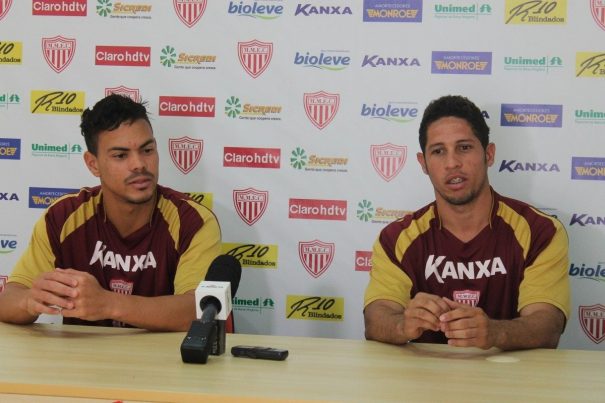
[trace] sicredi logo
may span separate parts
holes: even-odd
[[[573,180],[605,180],[605,158],[599,157],[572,157],[571,178]]]
[[[367,272],[371,270],[372,266],[372,261],[371,259],[372,255],[372,251],[355,251],[355,271],[362,271]]]
[[[21,139],[15,138],[16,139],[10,138],[0,138],[0,159],[16,160],[20,160],[21,150]]]
[[[400,0],[396,2],[387,0],[364,0],[364,9],[363,22],[422,22],[422,8],[423,4],[422,0]]]
[[[95,51],[95,65],[114,66],[146,67],[150,67],[151,53],[151,48],[142,46],[96,46]]]
[[[289,201],[289,218],[294,219],[309,219],[346,221],[347,217],[347,200],[327,200],[305,199],[299,199],[291,198]]]
[[[160,96],[159,101],[159,116],[177,116],[200,117],[215,117],[215,97],[194,97],[172,96]]]
[[[450,51],[432,51],[432,65],[431,74],[463,74],[490,75],[492,67],[492,52],[472,52]]]
[[[32,15],[41,16],[87,16],[87,0],[34,0],[32,3]]]
[[[29,187],[29,208],[46,208],[59,198],[66,194],[71,193],[77,193],[80,189],[55,188],[51,188]]]
[[[562,124],[563,106],[561,105],[522,104],[501,104],[501,126],[528,127],[561,128]]]
[[[223,166],[228,167],[264,168],[280,168],[281,150],[277,148],[263,148],[241,147],[224,147]]]

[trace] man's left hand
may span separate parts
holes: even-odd
[[[439,316],[440,322],[440,329],[448,339],[448,344],[453,346],[464,347],[478,347],[484,349],[488,349],[492,347],[496,344],[496,322],[491,320],[481,308],[459,303],[444,297],[443,299],[449,306],[451,310]]]

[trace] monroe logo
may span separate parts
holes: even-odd
[[[316,278],[322,275],[329,267],[333,259],[335,251],[335,247],[334,243],[326,243],[319,240],[312,240],[314,241],[299,242],[298,247],[299,253],[299,257],[303,265],[309,274]]]
[[[142,271],[150,268],[154,269],[157,268],[157,263],[152,251],[147,252],[147,254],[139,255],[129,255],[123,256],[108,249],[106,245],[100,241],[96,241],[95,249],[90,260],[89,265],[92,265],[98,262],[102,269],[110,268],[116,270],[120,270],[126,272],[133,272]]]
[[[250,226],[257,222],[263,215],[267,207],[269,199],[269,191],[262,191],[251,188],[233,191],[233,200],[235,209],[240,218]]]
[[[172,161],[183,174],[187,174],[193,170],[196,167],[200,160],[203,152],[203,141],[190,138],[186,136],[175,139],[169,139],[169,150]]]
[[[36,0],[32,1],[32,15],[47,16],[87,16],[87,0]]]
[[[239,16],[243,16],[267,20],[272,20],[280,17],[283,13],[283,5],[273,5],[269,4],[267,5],[259,4],[259,2],[255,1],[251,4],[245,4],[241,0],[238,5],[233,1],[229,1],[228,12],[230,14],[236,14]],[[278,2],[282,2],[282,0],[277,0]]]
[[[294,219],[307,219],[330,220],[335,220],[346,221],[347,215],[347,200],[326,200],[304,199],[289,199],[289,218]]]
[[[215,117],[215,97],[192,97],[170,96],[160,96],[159,101],[159,116],[177,116],[200,117]]]
[[[49,38],[42,38],[42,48],[44,57],[50,67],[57,73],[61,73],[71,62],[75,53],[76,47],[76,39],[66,38],[60,36]]]
[[[454,301],[462,304],[466,304],[474,307],[478,304],[480,297],[480,291],[470,290],[463,290],[461,291],[454,291],[452,296]]]
[[[506,0],[505,7],[505,23],[508,24],[565,24],[567,11],[567,0]]]
[[[499,170],[499,172],[505,171],[510,172],[515,172],[519,171],[526,172],[560,172],[559,166],[555,163],[543,163],[527,162],[523,163],[515,160],[502,160]]]
[[[605,180],[605,158],[595,157],[572,157],[572,171],[571,180]]]
[[[20,160],[21,139],[4,138],[0,138],[0,159],[16,160]]]
[[[139,90],[140,89],[136,89],[123,86],[116,87],[110,88],[105,88],[105,96],[110,96],[108,95],[114,94],[121,95],[129,98],[138,103],[141,101],[141,96]]]
[[[541,105],[519,104],[501,104],[501,126],[540,127],[558,128],[562,127],[562,105]]]
[[[427,280],[434,275],[438,283],[444,284],[444,279],[450,278],[458,280],[471,279],[479,279],[483,277],[490,277],[499,273],[505,275],[508,273],[502,261],[499,257],[482,261],[477,261],[464,263],[462,262],[444,261],[447,256],[440,256],[430,255],[426,261],[425,270],[425,279]],[[443,266],[440,270],[439,267],[443,262]]]
[[[582,77],[601,78],[605,77],[605,53],[601,52],[597,53],[593,52],[578,52],[576,55],[576,77]]]
[[[492,66],[492,52],[464,52],[432,51],[432,74],[467,74],[490,75]]]
[[[178,17],[186,26],[190,28],[198,22],[204,13],[207,4],[207,0],[173,0],[174,8]]]
[[[237,167],[260,168],[280,168],[280,164],[281,150],[277,148],[259,148],[237,147],[224,147],[223,167]]]
[[[313,93],[304,93],[303,102],[307,116],[316,127],[321,130],[331,123],[339,109],[340,98],[340,94],[333,94],[322,91],[320,91]]]
[[[378,55],[365,55],[361,65],[362,68],[367,66],[375,68],[376,67],[383,67],[390,66],[401,67],[399,66],[408,67],[414,66],[421,67],[418,58],[400,57],[382,57]]]
[[[9,10],[12,4],[12,0],[0,0],[0,20],[1,20],[5,17]]]
[[[256,78],[262,74],[267,68],[271,60],[273,52],[273,44],[269,42],[262,42],[257,40],[253,40],[248,42],[238,42],[238,53],[240,62],[245,71],[252,77]]]
[[[386,143],[381,145],[371,145],[370,149],[370,153],[372,164],[377,173],[386,181],[390,181],[396,176],[397,176],[405,164],[407,156],[407,146],[401,146],[390,143]]]
[[[322,50],[318,56],[307,52],[303,54],[296,52],[294,59],[294,64],[306,67],[310,67],[332,71],[342,71],[350,65],[351,56],[339,56],[338,52],[346,55],[350,52],[346,50],[328,51]]]
[[[581,226],[592,225],[605,225],[605,217],[595,216],[597,217],[590,216],[586,214],[580,214],[574,213],[570,221],[570,226],[577,224]]]
[[[72,193],[76,193],[80,190],[76,189],[56,188],[47,188],[29,187],[29,208],[47,208],[51,204],[61,197],[66,194]]]
[[[150,65],[151,47],[127,46],[96,46],[95,55],[95,65],[116,66],[149,67]]]
[[[578,315],[580,323],[584,332],[594,343],[598,344],[605,340],[605,305],[599,304],[587,306],[580,305],[578,309]]]
[[[300,13],[304,16],[317,15],[343,15],[345,14],[352,15],[351,9],[347,6],[343,7],[337,6],[315,6],[309,3],[305,4],[298,3],[294,16],[298,16]]]
[[[605,30],[605,0],[590,0],[591,12],[593,17],[595,21],[599,26],[600,28]],[[0,17],[1,20],[1,14]]]
[[[355,271],[363,271],[367,272],[371,271],[372,265],[372,251],[355,251]]]
[[[400,0],[396,2],[395,1],[381,0],[364,0],[364,11],[363,22],[422,22],[422,0]]]
[[[366,117],[385,120],[397,123],[407,123],[413,121],[418,115],[417,102],[393,102],[388,103],[386,106],[378,106],[374,104],[371,106],[364,104],[362,105],[361,114],[362,117]]]

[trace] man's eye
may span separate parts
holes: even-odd
[[[115,153],[114,158],[118,159],[122,159],[125,158],[126,154],[124,153],[119,153],[121,154],[116,154]]]

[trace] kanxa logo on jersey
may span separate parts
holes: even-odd
[[[361,251],[357,250],[359,251],[355,251],[355,271],[362,271],[367,272],[371,271],[372,265],[372,251]]]
[[[238,42],[238,54],[240,63],[246,72],[253,78],[259,77],[268,67],[273,55],[273,43],[269,42],[263,42],[255,39],[247,42]]]
[[[0,275],[0,293],[4,291],[5,286],[8,280],[8,276],[4,275]]]
[[[325,4],[325,2],[320,3],[301,3],[297,4],[294,16],[302,16],[309,17],[307,16],[328,15],[351,15],[353,14],[350,7],[331,4],[332,5]]]
[[[30,98],[30,111],[34,114],[52,114],[81,115],[84,110],[85,102],[85,93],[82,91],[45,90],[44,90],[32,90]]]
[[[66,194],[73,193],[77,193],[80,189],[56,188],[29,187],[29,208],[40,208],[44,209],[61,197]]]
[[[12,4],[12,0],[0,0],[0,20],[2,20],[7,14],[10,9]]]
[[[324,296],[292,295],[287,295],[286,302],[286,319],[330,321],[340,322],[344,320],[344,298],[340,297]]]
[[[529,162],[522,162],[515,160],[502,160],[499,168],[499,172],[513,172],[511,173],[520,172],[561,172],[561,171],[557,163]]]
[[[605,30],[605,0],[590,0],[590,6],[592,15],[594,20],[601,29]]]
[[[491,75],[492,65],[492,52],[472,52],[450,51],[432,51],[432,59],[431,74],[459,74],[482,75]]]
[[[99,45],[95,47],[95,65],[110,66],[148,67],[150,66],[151,54],[151,48],[144,46],[111,46]]]
[[[152,251],[138,255],[124,255],[111,250],[108,246],[101,241],[97,241],[89,263],[91,266],[98,263],[102,269],[111,269],[121,271],[128,273],[132,272],[143,271],[149,269],[157,269],[157,262]]]
[[[289,201],[289,219],[309,219],[346,221],[347,217],[347,200],[329,200],[307,199],[299,199],[291,198]]]
[[[562,128],[563,105],[522,104],[501,104],[501,126],[528,127]]]
[[[504,14],[505,24],[559,25],[566,23],[567,11],[567,0],[506,0]]]
[[[42,49],[44,58],[49,66],[57,73],[60,73],[67,68],[72,61],[76,50],[76,39],[72,38],[66,38],[62,36],[57,36],[49,38],[42,38]]]
[[[232,14],[240,16],[250,17],[263,20],[273,20],[283,15],[284,8],[283,4],[285,0],[276,0],[264,1],[229,1],[228,8],[228,14]]]
[[[18,65],[22,64],[22,42],[8,41],[0,41],[0,65]]]
[[[438,19],[474,19],[478,20],[480,17],[492,15],[492,5],[485,3],[480,4],[468,2],[462,2],[458,1],[455,5],[448,3],[438,3],[434,4],[434,16]]]
[[[407,146],[401,146],[390,143],[386,143],[381,145],[370,145],[370,155],[372,164],[377,173],[386,181],[390,181],[400,173],[405,164],[407,157]]]
[[[197,97],[175,96],[159,96],[159,116],[166,116],[199,117],[215,117],[215,112],[216,102],[214,97]]]
[[[422,0],[400,0],[396,2],[387,0],[364,0],[363,7],[364,11],[363,20],[365,22],[422,22],[422,18],[423,4]]]
[[[131,88],[121,85],[117,87],[105,87],[105,96],[108,96],[112,94],[115,94],[127,97],[131,99],[135,102],[140,103],[142,98],[141,97],[139,89]]]
[[[21,154],[21,139],[17,138],[0,138],[0,159],[15,160],[20,160]]]
[[[507,275],[507,270],[501,258],[497,257],[480,261],[458,262],[447,260],[447,256],[436,256],[432,254],[428,256],[425,267],[425,279],[429,280],[433,275],[438,283],[443,284],[449,279],[461,280],[468,279],[479,279],[484,277],[488,278],[497,275]]]
[[[222,254],[230,255],[238,259],[243,267],[263,269],[277,269],[278,255],[278,245],[250,243],[232,243],[222,242]]]
[[[280,169],[281,149],[271,148],[234,147],[224,147],[223,166],[226,167],[262,168]]]
[[[599,304],[595,304],[593,305],[580,305],[578,308],[578,317],[581,326],[585,334],[596,344],[598,344],[605,340],[605,305]]]
[[[15,235],[9,234],[0,234],[0,256],[4,254],[8,254],[13,252],[17,249],[18,245],[18,243]]]
[[[233,193],[233,201],[236,212],[245,223],[251,226],[257,222],[262,216],[266,210],[269,200],[269,192],[255,189],[253,188],[246,188],[248,189],[234,190]]]
[[[32,3],[32,15],[39,16],[87,16],[87,0],[34,0]]]
[[[177,139],[169,138],[169,152],[172,160],[175,165],[183,174],[187,174],[193,170],[196,167],[200,160],[203,152],[203,147],[204,145],[203,140],[194,139],[187,136],[176,138]]]
[[[452,298],[455,302],[468,305],[475,307],[479,303],[480,297],[480,291],[474,290],[457,290],[453,291]]]
[[[315,278],[317,278],[323,274],[330,266],[333,260],[335,252],[335,244],[324,242],[316,239],[312,241],[303,241],[299,242],[298,247],[299,257],[302,264],[309,274]]]
[[[605,52],[576,52],[576,77],[605,78]]]
[[[193,27],[202,17],[206,8],[207,0],[173,0],[174,9],[179,20],[189,28]]]
[[[338,111],[340,103],[340,94],[334,94],[323,91],[319,91],[314,93],[304,93],[303,99],[303,103],[307,117],[317,128],[321,130],[331,123]]]
[[[0,112],[4,109],[8,109],[10,107],[17,106],[21,104],[21,97],[19,94],[15,93],[2,93],[4,94],[0,94]]]
[[[605,180],[605,158],[599,157],[572,157],[571,170],[571,180]]]

